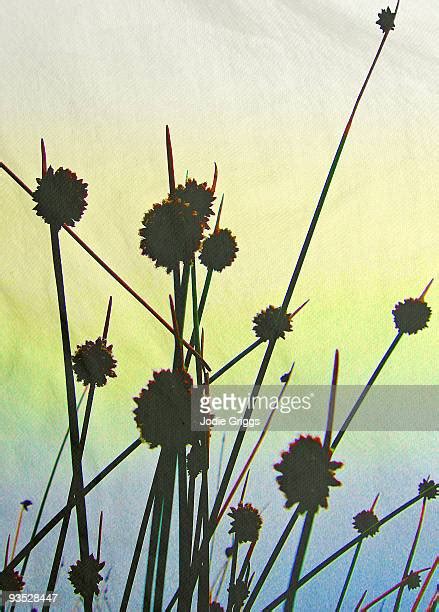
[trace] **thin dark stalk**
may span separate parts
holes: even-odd
[[[37,532],[49,493],[65,446],[69,437],[69,430],[67,429],[59,449],[42,498],[35,521],[32,533],[31,534],[31,540],[34,538]],[[21,575],[24,576],[29,559],[30,553],[25,558],[21,571]],[[85,387],[77,406],[77,412],[79,409],[85,396],[88,387]]]
[[[43,528],[39,530],[15,557],[9,561],[7,568],[12,569],[16,567],[53,529],[64,517],[68,513],[77,505],[79,499],[83,498],[89,493],[103,480],[136,449],[142,444],[139,438],[131,444],[111,462],[81,491],[77,495],[77,499],[69,501],[68,504],[49,520]]]
[[[98,534],[97,547],[97,551],[96,558],[98,562],[100,562],[101,554],[102,541],[103,525],[103,511],[100,512],[99,523]]]
[[[208,269],[205,280],[198,308],[198,319],[199,323],[201,322],[207,298],[210,286],[213,273],[213,269]],[[185,362],[185,368],[188,370],[192,356],[192,354],[189,350],[186,355]],[[195,330],[194,330],[191,337],[190,344],[194,346],[195,340]]]
[[[73,491],[75,495],[84,488],[82,468],[82,455],[79,440],[79,429],[76,406],[75,390],[71,357],[71,352],[67,313],[65,297],[59,237],[57,229],[51,226],[51,236],[53,263],[56,283],[62,340],[68,410],[69,426],[73,479]],[[81,560],[85,560],[89,554],[88,532],[85,500],[84,496],[79,496],[76,509],[80,552]]]
[[[294,607],[295,598],[297,591],[298,582],[304,561],[307,548],[310,539],[315,513],[313,512],[307,512],[304,523],[292,570],[284,610],[286,612],[291,612]]]
[[[334,157],[303,244],[282,303],[282,308],[285,313],[290,303],[308,251],[335,172],[339,161],[356,112],[369,80],[383,48],[388,35],[388,31],[383,37],[368,73],[358,95]],[[216,522],[216,517],[225,495],[245,434],[245,429],[241,429],[238,433],[223,477],[218,496],[211,514],[211,529],[215,530]],[[255,396],[263,382],[276,344],[276,339],[269,341],[255,382],[251,397]],[[251,402],[244,418],[249,418],[251,414]]]
[[[148,551],[147,568],[145,582],[143,608],[143,612],[150,612],[151,606],[155,570],[157,561],[157,556],[163,510],[163,499],[162,484],[160,480],[162,473],[159,475],[158,484],[154,501],[152,521]]]
[[[437,568],[439,564],[439,556],[436,556],[435,560],[430,569],[422,584],[415,601],[412,607],[411,612],[416,612],[422,599],[430,581]]]
[[[208,482],[208,467],[202,470],[202,480],[200,492],[200,497],[199,510],[202,520],[203,536],[200,551],[200,555],[201,561],[199,577],[198,600],[198,611],[204,611],[209,604],[210,580],[209,546],[208,529],[208,521],[209,517],[208,500],[209,495]],[[207,467],[209,463],[209,433],[206,433],[203,442],[203,449],[206,454],[205,461]]]
[[[403,573],[402,580],[404,580],[408,576],[414,556],[419,539],[425,515],[426,505],[427,500],[428,499],[424,498],[422,505],[419,519],[415,535],[412,544]],[[394,612],[398,612],[400,607],[404,589],[404,584],[399,589],[397,595],[394,607]]]
[[[254,551],[256,545],[256,541],[255,541],[250,544],[243,562],[238,576],[238,580],[243,580],[246,573],[250,565],[251,558]]]
[[[195,502],[195,479],[193,476],[189,476],[188,493],[188,515],[190,518],[189,522],[190,536],[190,542],[192,542],[193,534],[193,521]]]
[[[366,531],[354,538],[344,545],[301,578],[298,581],[297,590],[318,574],[328,566],[368,536],[369,530]],[[422,499],[427,492],[434,487],[430,487],[429,489],[409,500],[391,512],[383,518],[379,520],[372,526],[368,529],[376,527],[381,527],[388,522],[403,512]],[[284,601],[287,595],[287,590],[274,600],[267,606],[263,610],[267,612],[274,609]]]
[[[295,525],[300,515],[297,507],[294,512],[264,567],[261,574],[244,607],[244,612],[249,612],[254,604],[260,592],[280,553]]]
[[[232,560],[230,576],[229,585],[229,591],[227,607],[227,612],[231,612],[233,607],[234,601],[233,595],[234,593],[234,587],[236,580],[236,575],[238,552],[238,540],[235,535],[232,552]]]
[[[357,545],[344,583],[339,599],[337,603],[335,612],[339,612],[340,610],[350,582],[362,545],[362,540]]]
[[[66,513],[63,519],[52,564],[46,591],[50,593],[55,591],[58,576],[68,531],[71,515],[71,511]],[[95,386],[93,383],[89,388],[86,410],[80,438],[81,460],[85,444],[89,420],[91,414],[91,410],[94,394]],[[75,494],[74,483],[72,478],[68,496],[68,504],[73,501]],[[47,612],[50,607],[50,603],[46,603],[43,608],[43,612]]]
[[[195,260],[194,260],[191,267],[191,277],[192,299],[192,307],[193,329],[193,340],[190,341],[195,345],[196,350],[200,351],[200,343],[199,320],[198,306],[197,289],[196,264]],[[197,383],[198,385],[202,383],[202,370],[201,365],[198,361],[196,365]]]
[[[353,419],[377,378],[404,334],[398,333],[384,355],[372,374],[368,382],[346,418],[340,430],[332,443],[332,450],[334,451],[340,442],[346,430]]]
[[[158,470],[156,469],[152,483],[150,487],[149,492],[136,543],[123,595],[120,610],[121,612],[125,612],[127,609],[140,558],[152,508],[154,501],[155,493],[157,486],[157,476]]]
[[[64,518],[59,535],[48,583],[47,590],[48,593],[55,591],[57,581],[69,525],[71,513],[69,511]],[[81,462],[83,455],[87,437],[93,402],[96,385],[92,383],[89,388],[86,407],[82,426],[79,445],[80,445]],[[111,316],[112,304],[112,299],[110,296],[107,308],[103,331],[103,339],[107,339]],[[74,496],[74,484],[72,479],[68,499],[72,500]],[[48,611],[50,607],[50,604],[46,604],[42,610]]]
[[[258,339],[237,355],[231,360],[223,366],[216,372],[210,376],[210,381],[212,383],[242,359],[250,353],[259,346],[264,343],[264,340],[258,338]]]
[[[173,501],[176,470],[177,453],[174,449],[170,449],[166,454],[164,462],[166,470],[165,475],[165,480],[163,484],[163,508],[161,526],[159,538],[159,546],[157,564],[157,572],[155,584],[154,603],[154,610],[162,610],[164,586],[165,585],[166,569],[169,541]]]
[[[190,602],[187,589],[189,582],[189,576],[191,557],[191,530],[192,516],[189,512],[188,504],[187,487],[186,454],[185,448],[178,449],[178,455],[177,459],[178,467],[179,510],[179,595],[178,610],[185,611],[190,609]]]

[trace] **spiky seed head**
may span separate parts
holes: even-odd
[[[228,533],[233,533],[239,542],[256,542],[259,537],[259,532],[262,525],[262,518],[258,510],[249,503],[240,503],[237,507],[232,507],[228,515],[232,520],[231,527]]]
[[[55,172],[50,165],[45,175],[41,178],[37,178],[38,187],[33,194],[33,200],[37,203],[33,210],[35,210],[37,215],[42,217],[45,222],[59,230],[63,224],[73,227],[81,218],[87,205],[86,199],[88,194],[87,189],[88,185],[78,178],[76,174],[70,170],[61,167]]]
[[[228,590],[230,593],[231,600],[233,604],[233,609],[241,609],[245,601],[248,597],[250,592],[249,588],[249,584],[244,580],[238,579],[235,583],[229,586]]]
[[[99,562],[92,554],[83,560],[78,560],[76,564],[71,566],[68,577],[74,588],[74,593],[79,594],[85,599],[93,598],[94,595],[99,595],[100,591],[98,585],[103,579],[99,572],[104,568],[106,562]]]
[[[138,407],[134,411],[135,419],[142,441],[148,443],[151,449],[157,446],[168,447],[180,447],[184,445],[195,443],[198,439],[197,435],[191,430],[191,394],[193,385],[191,376],[185,370],[162,370],[153,373],[153,378],[134,400]]]
[[[366,534],[367,538],[369,536],[374,537],[379,531],[378,518],[372,510],[363,510],[353,517],[353,525],[356,530],[361,534]]]
[[[395,18],[396,14],[391,11],[390,7],[387,7],[387,9],[383,9],[378,15],[378,19],[375,23],[379,26],[383,33],[387,33],[395,29]]]
[[[82,345],[78,345],[75,353],[72,358],[74,371],[78,381],[82,381],[84,385],[94,384],[100,387],[105,386],[107,379],[116,377],[115,369],[117,362],[114,358],[112,352],[113,346],[107,344],[105,339],[100,337],[93,341],[87,341]]]
[[[206,223],[208,219],[213,213],[212,204],[216,198],[207,184],[207,182],[199,183],[194,179],[189,178],[184,185],[179,184],[176,189],[174,195],[175,198],[185,204],[189,205],[190,208],[197,213],[200,220]]]
[[[298,502],[298,509],[300,513],[309,512],[316,513],[320,507],[324,508],[328,507],[329,488],[342,485],[335,477],[335,471],[342,467],[342,462],[331,461],[329,451],[323,447],[320,438],[302,435],[289,445],[289,449],[281,454],[281,461],[273,468],[282,474],[276,478],[280,489],[286,497],[285,507],[289,508]]]
[[[279,338],[285,338],[285,333],[292,331],[292,325],[291,323],[292,315],[284,312],[282,308],[269,305],[267,309],[263,310],[256,315],[253,320],[254,325],[253,330],[258,338],[264,341],[273,340]]]
[[[409,591],[410,590],[414,590],[419,588],[421,584],[421,578],[419,574],[419,573],[412,571],[408,574],[407,579],[406,585]]]
[[[223,271],[226,267],[231,266],[236,257],[238,250],[236,239],[228,228],[218,230],[208,237],[203,242],[201,252],[199,258],[201,263],[209,269],[219,272]]]
[[[400,333],[415,334],[426,327],[431,315],[431,309],[422,299],[416,298],[409,298],[396,304],[392,313],[394,317],[395,326]]]
[[[439,484],[436,484],[434,480],[423,479],[418,486],[418,491],[420,495],[422,495],[427,499],[435,499],[439,494]]]
[[[6,568],[0,572],[0,591],[9,592],[21,592],[25,585],[23,578],[18,572],[11,568]]]
[[[224,612],[224,608],[221,606],[219,602],[214,601],[209,603],[209,612]]]
[[[200,246],[205,226],[199,214],[187,204],[176,198],[169,198],[161,203],[156,204],[145,214],[142,222],[143,226],[139,231],[141,238],[140,245],[142,254],[148,257],[155,262],[156,267],[164,267],[168,273],[175,269],[180,262],[189,263]]]

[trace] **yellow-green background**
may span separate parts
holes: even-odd
[[[213,280],[205,319],[206,355],[214,370],[253,340],[251,319],[259,309],[281,301],[334,152],[357,93],[382,36],[374,22],[381,3],[364,1],[231,1],[65,2],[13,3],[1,0],[0,42],[2,55],[0,157],[33,188],[40,173],[39,138],[44,137],[50,164],[71,168],[89,183],[88,208],[76,231],[168,320],[168,295],[172,288],[171,278],[140,255],[138,231],[144,211],[167,194],[164,125],[171,125],[177,178],[182,181],[187,171],[200,180],[211,180],[214,160],[219,165],[218,193],[225,196],[222,223],[236,234],[240,250],[235,264]],[[278,344],[266,381],[275,382],[295,358],[297,383],[329,383],[334,349],[340,348],[340,384],[364,384],[395,334],[391,311],[397,300],[418,295],[438,270],[438,157],[437,36],[439,18],[434,1],[403,0],[399,15],[356,117],[290,308],[311,300],[294,322],[294,332]],[[1,288],[1,475],[0,544],[13,528],[19,501],[27,496],[37,502],[67,421],[58,319],[48,229],[33,212],[30,198],[4,174],[0,177],[2,266]],[[171,365],[172,337],[100,269],[65,233],[61,237],[72,346],[100,335],[109,294],[114,300],[110,334],[118,364],[118,377],[96,395],[85,470],[89,477],[136,437],[131,401],[155,369]],[[368,505],[380,490],[383,514],[416,493],[418,480],[437,469],[435,434],[353,435],[340,449],[345,487],[331,496],[338,527],[333,539],[319,534],[309,564],[351,537],[350,516]],[[107,565],[113,565],[114,608],[126,573],[155,452],[142,449],[92,497],[93,522],[102,506],[106,516]],[[437,288],[434,283],[427,298],[434,312],[428,330],[402,340],[379,380],[388,384],[437,384],[438,378]],[[381,567],[369,575],[371,559],[379,559],[378,538],[357,584],[376,594],[397,580],[402,571],[418,510],[401,521],[406,531],[382,537]],[[270,468],[294,432],[273,432],[259,458],[249,496],[261,506],[272,500],[266,516],[267,530],[280,531],[287,518]],[[228,383],[252,383],[263,353],[261,349],[222,379]],[[268,590],[274,595],[284,588],[289,570],[288,555]],[[68,486],[60,480],[51,502],[53,510],[64,500]],[[324,586],[337,591],[347,560]],[[434,549],[426,541],[419,564],[430,564]],[[50,560],[51,546],[43,544],[34,559]],[[33,570],[44,587],[45,574],[30,564],[29,586]],[[261,560],[273,537],[261,538]],[[329,610],[316,591],[309,600]],[[329,512],[319,524],[334,526]],[[73,542],[65,564],[74,562]],[[33,520],[29,515],[24,527],[27,534]],[[66,456],[64,478],[69,476]]]

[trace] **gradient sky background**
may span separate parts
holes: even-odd
[[[0,0],[4,17],[0,25],[2,68],[0,157],[33,188],[40,173],[39,139],[44,136],[50,164],[71,168],[89,183],[89,205],[77,233],[167,318],[172,279],[139,254],[138,230],[144,212],[167,194],[164,125],[171,126],[177,177],[181,182],[186,174],[211,181],[214,160],[219,166],[218,194],[226,194],[222,222],[236,234],[240,250],[234,266],[214,278],[204,321],[208,359],[214,370],[254,340],[251,319],[262,308],[282,298],[331,160],[355,98],[381,39],[375,16],[384,5],[369,0],[263,1],[166,0],[159,2],[69,2],[9,3]],[[295,382],[328,384],[335,347],[341,351],[340,384],[364,384],[395,335],[391,311],[397,300],[417,295],[437,272],[439,121],[437,32],[439,17],[435,1],[402,0],[398,18],[358,112],[290,308],[311,300],[294,322],[294,332],[278,344],[265,382],[274,382],[296,360]],[[1,298],[1,415],[0,544],[14,527],[19,500],[39,499],[67,422],[58,318],[48,228],[34,215],[30,198],[3,174],[0,178],[2,265]],[[118,378],[97,394],[85,461],[87,480],[136,437],[132,399],[156,369],[171,365],[172,337],[104,273],[66,234],[61,236],[72,346],[101,334],[109,294],[115,299],[110,334],[118,364]],[[320,513],[305,566],[309,567],[352,537],[351,517],[381,492],[378,513],[380,517],[415,494],[420,479],[437,471],[437,437],[434,433],[388,434],[346,436],[338,455],[347,464],[341,476],[344,486],[330,497],[331,512]],[[157,452],[141,449],[90,497],[90,521],[95,532],[100,508],[105,512],[104,557],[113,568],[110,587],[116,610]],[[396,582],[402,572],[419,512],[415,507],[366,545],[347,601],[348,610],[366,587],[373,596]],[[249,499],[264,509],[266,524],[254,563],[258,569],[289,518],[271,468],[295,432],[272,432],[256,462],[249,485]],[[386,384],[438,384],[438,291],[434,283],[427,298],[434,311],[428,330],[403,339],[379,379]],[[332,610],[350,560],[346,557],[300,593],[299,609]],[[43,589],[54,538],[38,547],[29,566],[29,589]],[[291,541],[260,601],[268,601],[286,587],[295,543]],[[429,566],[435,552],[433,521],[436,509],[431,503],[414,566]],[[252,383],[264,351],[260,348],[223,378],[223,383]],[[47,515],[65,502],[69,463],[67,454]],[[64,572],[59,584],[68,610],[71,596]],[[73,528],[65,565],[76,561]],[[29,514],[24,525],[23,542],[33,523]],[[218,564],[226,539],[218,538]],[[217,435],[213,448],[216,458],[220,439]],[[135,594],[141,594],[142,573]]]

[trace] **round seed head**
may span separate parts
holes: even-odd
[[[292,325],[291,323],[292,315],[283,312],[282,308],[270,305],[267,309],[263,310],[254,317],[253,321],[254,325],[253,329],[257,337],[264,341],[273,340],[279,338],[285,338],[285,333],[292,331]]]
[[[9,592],[21,592],[25,585],[23,578],[18,572],[10,568],[6,568],[0,572],[0,591]]]
[[[33,194],[33,200],[37,203],[33,210],[35,210],[37,215],[42,217],[45,222],[58,229],[64,224],[72,226],[81,219],[87,205],[86,199],[88,194],[87,189],[88,185],[78,178],[75,173],[68,169],[59,168],[55,173],[51,165],[43,177],[37,179],[38,186],[36,190]]]
[[[356,515],[353,519],[353,525],[356,530],[361,534],[365,534],[372,537],[376,535],[379,531],[378,518],[372,510],[363,510]]]
[[[87,341],[82,345],[78,345],[75,353],[72,358],[74,371],[78,381],[82,381],[84,385],[94,384],[100,387],[105,386],[107,379],[116,377],[115,369],[117,362],[112,355],[112,345],[107,346],[106,341],[100,337],[93,341]]]
[[[104,568],[106,562],[100,562],[91,555],[83,561],[79,560],[76,564],[71,566],[68,577],[74,588],[74,593],[79,594],[85,599],[91,598],[95,595],[99,595],[100,591],[98,585],[103,579],[99,572]]]
[[[200,246],[205,226],[197,212],[188,205],[175,198],[170,198],[159,204],[154,204],[153,208],[145,214],[142,222],[143,226],[139,231],[141,238],[140,245],[142,254],[149,257],[157,267],[165,267],[168,273],[175,269],[180,262],[189,263]]]
[[[228,266],[231,266],[236,257],[238,249],[236,239],[228,228],[218,230],[204,240],[199,258],[201,263],[208,268],[220,272]]]
[[[408,588],[408,590],[413,590],[418,589],[421,584],[421,578],[419,574],[413,571],[412,571],[408,574],[407,578],[407,582],[406,584]]]
[[[233,506],[228,514],[232,520],[231,527],[228,533],[233,533],[239,542],[256,542],[259,536],[259,532],[262,525],[262,518],[258,510],[249,503],[245,504],[240,503],[235,509]]]
[[[428,499],[435,499],[439,494],[439,484],[436,484],[434,480],[423,479],[421,483],[418,486],[418,492],[423,495]]]
[[[285,507],[289,508],[298,502],[299,513],[310,512],[316,513],[320,507],[328,508],[329,487],[340,486],[341,484],[335,477],[335,470],[341,468],[343,464],[339,462],[331,461],[329,453],[322,445],[320,438],[302,435],[289,445],[289,449],[281,454],[282,461],[274,466],[275,470],[282,474],[276,478],[280,489],[286,497]]]
[[[184,185],[178,185],[175,191],[174,197],[183,203],[189,205],[191,209],[197,213],[199,218],[205,223],[213,213],[212,206],[213,201],[216,199],[206,182],[198,184],[195,179],[188,179]]]
[[[392,313],[394,317],[395,326],[400,333],[415,334],[426,327],[431,315],[431,309],[422,299],[414,298],[409,298],[396,304]]]
[[[395,29],[395,22],[394,24],[396,14],[391,11],[390,7],[387,7],[387,9],[383,9],[378,15],[378,19],[375,23],[379,26],[383,33],[387,33],[390,31]]]
[[[198,440],[195,433],[191,431],[191,402],[192,378],[186,371],[180,370],[174,371],[162,370],[153,373],[153,378],[134,400],[138,407],[134,411],[135,419],[142,441],[148,443],[151,449],[157,446],[168,447],[179,447],[183,445],[192,444]]]

